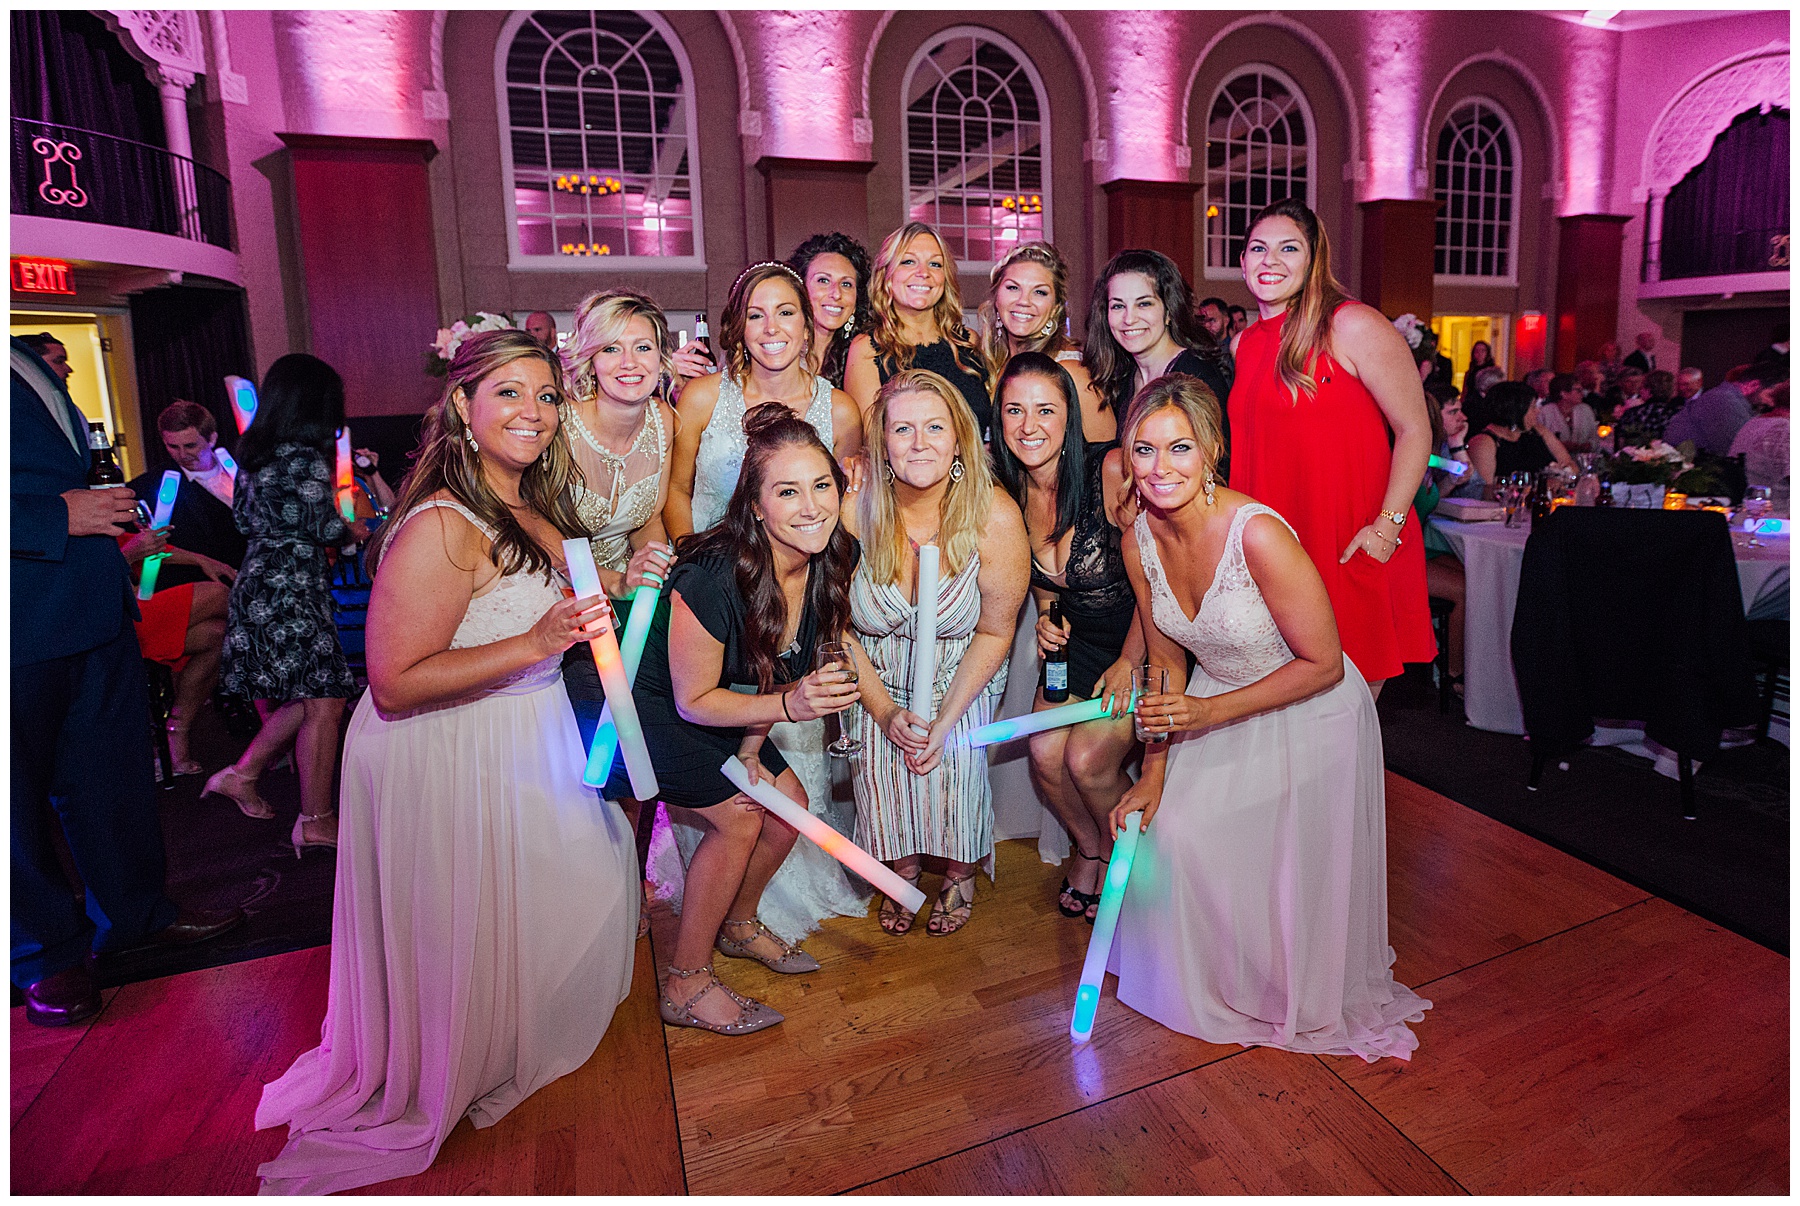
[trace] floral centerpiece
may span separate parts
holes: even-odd
[[[440,328],[427,354],[426,370],[430,375],[441,378],[446,376],[449,365],[464,340],[471,334],[516,328],[509,315],[479,311],[455,321],[449,328]]]
[[[1408,312],[1393,320],[1393,325],[1404,337],[1410,349],[1417,353],[1421,347],[1425,331],[1424,325],[1416,315]]]
[[[1609,462],[1610,479],[1618,483],[1669,486],[1683,473],[1692,468],[1692,463],[1681,450],[1660,440],[1654,440],[1647,445],[1623,447]]]

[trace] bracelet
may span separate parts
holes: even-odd
[[[1449,447],[1448,450],[1453,455],[1457,453],[1468,451],[1468,444],[1463,444]]]
[[[1397,549],[1401,543],[1401,539],[1397,536],[1393,537],[1389,537],[1381,533],[1371,525],[1369,530],[1379,538],[1389,542]]]
[[[789,692],[785,691],[780,695],[784,715],[790,723],[798,723],[792,716],[788,708],[788,698]]]

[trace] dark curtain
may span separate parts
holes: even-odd
[[[152,468],[170,468],[155,433],[157,416],[176,399],[197,402],[211,411],[219,428],[221,445],[234,447],[237,431],[223,380],[226,374],[257,378],[250,353],[244,295],[239,289],[170,286],[132,295],[130,304],[139,404]]]
[[[1664,204],[1660,257],[1662,279],[1778,270],[1786,267],[1789,214],[1789,111],[1775,108],[1766,114],[1753,109],[1738,116],[1715,141],[1706,159],[1671,190]]]
[[[80,11],[13,10],[11,14],[11,116],[76,127],[163,147],[166,143],[159,99],[142,66],[127,53],[116,35],[91,13]]]

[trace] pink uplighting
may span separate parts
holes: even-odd
[[[1180,139],[1179,107],[1185,84],[1185,65],[1181,51],[1186,13],[1161,11],[1121,11],[1107,16],[1105,24],[1112,37],[1100,58],[1103,77],[1099,87],[1115,101],[1106,108],[1105,126],[1109,152],[1108,177],[1163,181],[1187,180],[1188,170],[1175,165],[1174,150]]]
[[[1368,173],[1361,199],[1411,199],[1421,194],[1416,180],[1417,130],[1425,95],[1422,78],[1423,40],[1432,16],[1423,12],[1382,10],[1363,13],[1368,88],[1364,113]]]
[[[753,75],[763,86],[743,103],[762,112],[761,152],[765,155],[832,160],[866,159],[868,149],[854,143],[852,121],[860,109],[862,40],[860,14],[846,11],[775,11],[742,15],[739,24]]]

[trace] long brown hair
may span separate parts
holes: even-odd
[[[869,290],[873,322],[870,335],[875,351],[891,362],[897,371],[912,368],[917,347],[904,342],[903,331],[889,284],[889,275],[902,250],[918,235],[929,235],[937,244],[944,263],[945,282],[942,295],[931,313],[940,336],[951,344],[954,356],[964,369],[982,376],[984,387],[992,393],[992,371],[974,335],[965,327],[956,262],[950,248],[935,228],[925,222],[911,221],[887,235],[874,257]]]
[[[1277,376],[1296,400],[1301,393],[1314,396],[1319,385],[1312,374],[1319,357],[1327,352],[1332,316],[1349,297],[1344,287],[1332,273],[1329,236],[1313,211],[1297,198],[1289,197],[1265,207],[1253,217],[1247,230],[1253,234],[1257,225],[1270,218],[1287,218],[1299,227],[1309,252],[1308,267],[1300,294],[1289,303],[1276,362]]]
[[[895,398],[911,393],[928,393],[940,399],[948,408],[963,470],[960,481],[953,476],[942,501],[938,544],[942,552],[944,575],[953,577],[976,552],[991,508],[995,481],[981,438],[976,418],[960,392],[943,377],[928,370],[912,368],[899,373],[882,385],[865,422],[865,448],[870,462],[858,503],[864,555],[871,579],[878,584],[894,583],[909,554],[908,539],[901,521],[885,443],[888,408]]]
[[[1063,332],[1063,323],[1068,311],[1068,271],[1066,263],[1053,245],[1043,240],[1034,240],[1017,246],[996,264],[989,276],[989,300],[983,303],[979,312],[985,326],[985,348],[991,372],[1000,374],[1013,354],[1010,348],[1010,337],[1000,320],[996,294],[1010,267],[1021,261],[1035,262],[1045,268],[1053,279],[1054,307],[1047,322],[1048,332],[1034,332],[1024,340],[1021,352],[1038,352],[1053,357],[1074,345]]]
[[[788,616],[786,599],[775,576],[772,549],[764,525],[758,522],[753,509],[761,495],[771,458],[781,449],[795,446],[816,449],[829,466],[842,502],[846,477],[814,428],[780,402],[770,402],[753,407],[743,419],[747,447],[736,486],[720,523],[703,533],[690,533],[676,542],[678,560],[684,562],[710,556],[720,557],[732,566],[735,583],[745,604],[745,650],[761,692],[768,693],[774,685]],[[844,528],[839,518],[824,550],[811,558],[805,604],[815,612],[822,640],[838,640],[850,624],[849,588],[857,563],[857,543]]]
[[[442,399],[425,415],[420,447],[393,511],[394,518],[372,538],[367,559],[372,574],[391,539],[412,511],[439,491],[446,491],[496,534],[487,554],[504,576],[525,569],[549,575],[556,564],[551,554],[537,543],[488,484],[477,452],[468,441],[469,428],[454,404],[459,393],[467,402],[490,374],[516,361],[535,358],[548,366],[559,401],[564,387],[560,356],[523,331],[509,329],[478,334],[465,339],[448,367]],[[580,477],[559,422],[542,454],[521,474],[520,499],[566,538],[588,534],[575,509],[573,486]]]
[[[1150,280],[1164,307],[1167,331],[1176,344],[1212,362],[1223,380],[1229,380],[1231,371],[1220,347],[1194,315],[1191,290],[1176,264],[1163,253],[1146,249],[1127,249],[1114,256],[1104,267],[1093,288],[1082,360],[1118,418],[1124,416],[1132,397],[1131,388],[1137,369],[1136,359],[1114,338],[1109,320],[1111,280],[1126,273],[1140,274]]]
[[[808,373],[815,333],[809,295],[799,275],[786,263],[767,261],[750,266],[734,281],[722,313],[719,340],[723,371],[741,385],[748,380],[751,359],[746,338],[747,312],[750,297],[757,286],[770,279],[778,279],[795,291],[804,326],[801,370]]]

